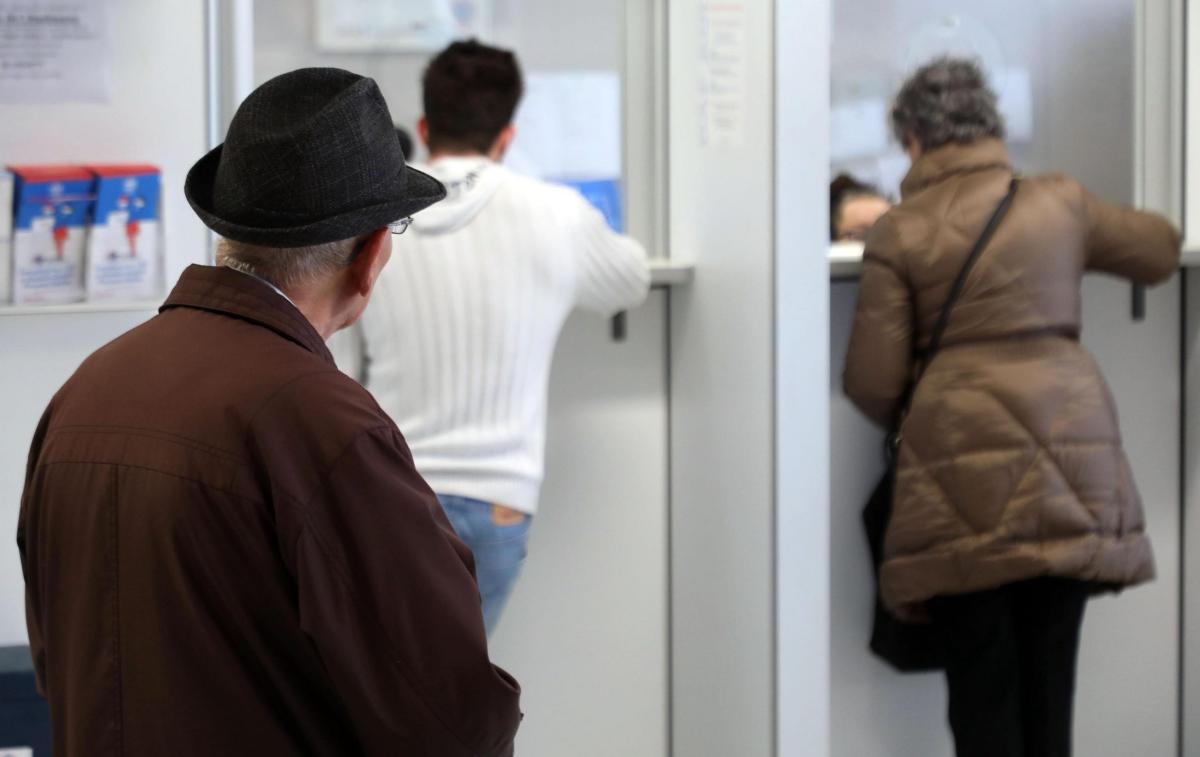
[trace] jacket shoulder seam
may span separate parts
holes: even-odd
[[[244,501],[254,504],[265,504],[265,500],[261,498],[250,497],[198,478],[181,474],[177,472],[152,466],[120,462],[102,462],[84,459],[66,459],[38,463],[36,469],[40,469],[64,465],[109,466],[116,469],[125,469],[146,471],[189,482],[201,487]],[[293,496],[283,493],[286,498],[295,499]]]
[[[181,435],[156,429],[130,426],[75,424],[52,427],[47,433],[47,438],[64,433],[124,434],[162,441],[166,440],[202,452],[225,458],[239,464],[248,464],[247,459],[231,451]]]

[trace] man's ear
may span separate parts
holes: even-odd
[[[417,125],[417,135],[422,145],[428,150],[429,144],[429,126],[426,117],[423,116],[419,118]]]
[[[488,153],[488,157],[495,162],[499,162],[503,159],[517,135],[517,130],[514,124],[509,124],[502,130],[493,143],[491,148]]]
[[[389,228],[385,227],[373,232],[359,243],[361,248],[349,266],[349,280],[356,293],[365,297],[369,295],[391,253],[391,236]]]

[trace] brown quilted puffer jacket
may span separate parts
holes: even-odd
[[[911,609],[929,598],[984,590],[1039,576],[1069,577],[1116,588],[1150,580],[1154,574],[1153,552],[1144,531],[1143,509],[1122,446],[1113,399],[1092,357],[1080,345],[1080,282],[1085,270],[1101,271],[1151,285],[1169,278],[1179,265],[1180,238],[1164,218],[1102,203],[1069,177],[1051,176],[1022,179],[1010,210],[974,268],[951,317],[942,348],[920,380],[902,433],[893,514],[886,539],[880,578],[883,601],[896,610]],[[861,410],[882,426],[890,423],[914,367],[914,352],[926,344],[952,283],[1013,176],[1003,143],[991,139],[936,149],[918,158],[902,186],[902,202],[880,220],[867,241],[857,314],[844,374],[845,392]]]

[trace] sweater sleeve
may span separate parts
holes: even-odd
[[[402,438],[393,428],[382,427],[361,433],[342,453],[312,500],[289,515],[301,521],[287,532],[298,534],[290,556],[297,585],[300,623],[315,645],[361,741],[364,755],[433,754],[451,757],[506,757],[512,754],[514,738],[521,717],[518,707],[519,687],[513,678],[490,662],[471,552],[457,537],[433,495],[416,471]]]
[[[576,256],[577,272],[576,305],[582,309],[603,315],[609,315],[637,306],[644,301],[649,291],[650,273],[645,250],[636,240],[611,230],[600,212],[580,197],[575,196],[578,216],[573,231],[572,245]]]

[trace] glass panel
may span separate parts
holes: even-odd
[[[963,3],[950,0],[836,0],[832,70],[833,125],[832,146],[835,171],[847,171],[894,195],[909,163],[889,133],[887,119],[890,100],[908,72],[940,54],[967,55],[980,59],[990,74],[1008,124],[1010,150],[1015,164],[1026,173],[1060,171],[1076,177],[1094,192],[1111,201],[1131,201],[1133,184],[1134,94],[1134,3],[1129,0],[1075,0]]]
[[[254,7],[254,76],[256,85],[283,72],[306,66],[337,66],[374,78],[380,85],[397,125],[414,135],[421,112],[420,77],[429,57],[444,46],[453,35],[404,33],[404,29],[431,22],[435,25],[467,6],[486,11],[476,30],[485,41],[517,51],[526,80],[526,92],[517,116],[518,137],[504,162],[523,173],[572,184],[603,210],[614,226],[624,226],[621,192],[622,136],[623,0],[590,0],[586,3],[551,0],[504,0],[456,3],[427,0],[404,2],[296,2],[292,0],[256,0]],[[417,160],[425,155],[418,144]]]

